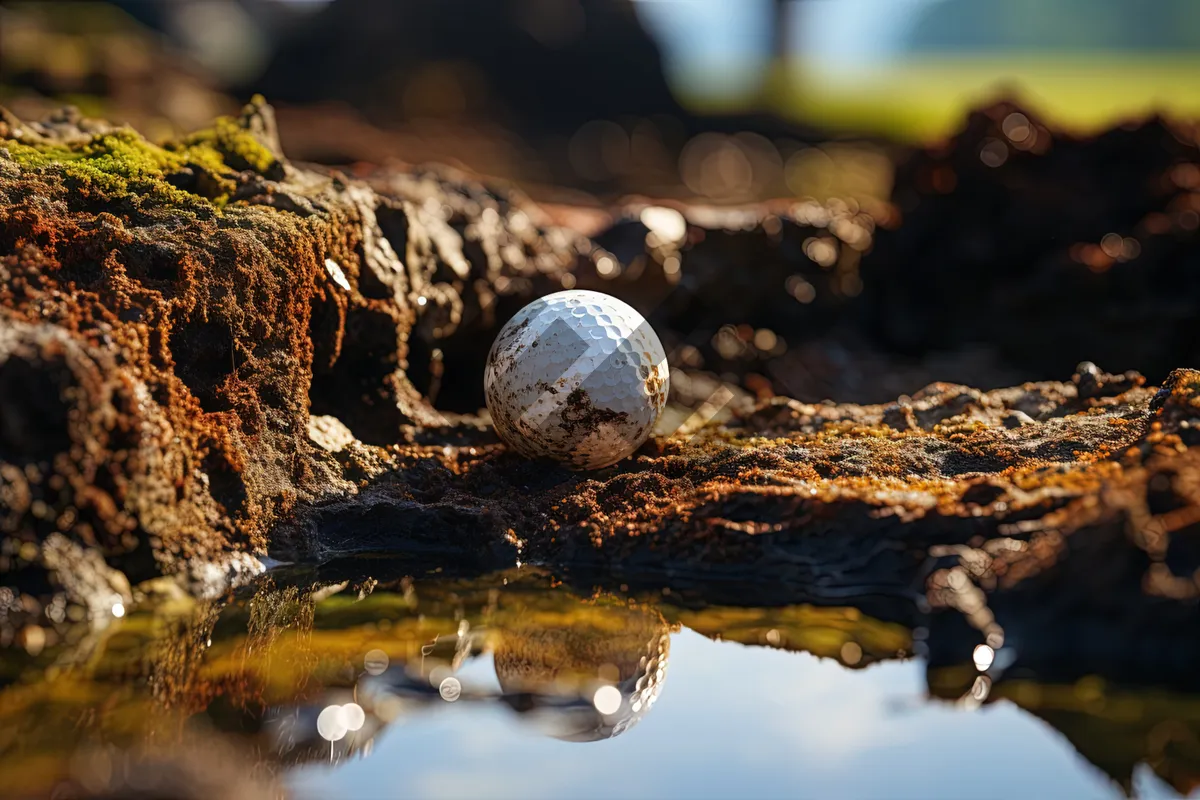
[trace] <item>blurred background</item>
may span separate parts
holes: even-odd
[[[293,160],[334,166],[414,203],[433,204],[451,236],[473,252],[510,253],[512,271],[494,279],[496,315],[452,326],[454,304],[474,287],[447,277],[442,301],[427,305],[410,346],[408,377],[445,411],[475,411],[483,397],[436,391],[440,374],[479,374],[492,329],[536,294],[574,285],[615,293],[643,312],[668,343],[674,400],[691,409],[721,386],[753,395],[884,403],[940,379],[986,388],[1069,376],[1083,360],[1115,372],[1139,370],[1152,382],[1199,360],[1200,261],[1200,1],[1184,0],[115,0],[104,2],[0,1],[0,103],[24,119],[37,119],[66,102],[160,140],[201,127],[261,92],[275,108],[284,152]],[[580,267],[562,278],[527,259],[524,194],[537,202],[538,227],[565,226],[589,238]],[[477,242],[482,202],[513,216],[511,241]],[[472,176],[521,190],[497,201]],[[461,175],[411,169],[431,162],[459,168]]]
[[[575,189],[600,197],[637,193],[736,202],[791,195],[888,197],[895,146],[943,139],[962,126],[966,110],[1001,96],[1014,97],[1058,128],[1087,132],[1154,111],[1190,118],[1200,111],[1200,6],[1193,0],[116,0],[110,2],[0,2],[0,103],[29,118],[63,102],[133,125],[154,139],[196,127],[261,91],[279,109],[284,148],[294,158],[341,165],[436,161],[519,182],[536,195]]]

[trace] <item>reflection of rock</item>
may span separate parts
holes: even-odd
[[[373,709],[359,704],[351,691],[340,689],[325,692],[303,704],[284,705],[266,710],[261,717],[254,717],[253,722],[261,727],[256,730],[272,758],[284,764],[294,765],[323,761],[336,764],[354,757],[364,757],[370,753],[376,734],[387,725]],[[225,727],[226,732],[237,732],[236,729]]]
[[[1037,674],[983,681],[987,691],[986,698],[977,697],[984,692],[975,689],[977,698],[989,703],[1006,700],[1051,725],[1065,736],[1077,752],[1130,792],[1135,767],[1146,764],[1164,781],[1185,796],[1200,785],[1200,696],[1194,693],[1183,694],[1148,686],[1127,686],[1111,683],[1099,675],[1087,675],[1072,683],[1041,679]],[[928,677],[930,691],[934,696],[952,700],[969,695],[978,672],[966,665],[930,670]],[[1153,673],[1147,673],[1148,683],[1153,683]]]
[[[637,723],[654,705],[662,689],[669,654],[670,627],[656,610],[644,607],[585,607],[564,626],[523,621],[519,616],[501,627],[494,651],[494,666],[500,683],[513,707],[536,718],[551,736],[570,741],[594,741],[619,735]]]
[[[918,615],[915,608],[906,603],[892,601],[886,608],[901,618],[903,623],[883,621],[871,617],[857,606],[837,607],[819,607],[807,605],[763,608],[718,606],[673,610],[668,615],[693,631],[714,639],[809,653],[820,657],[835,658],[849,668],[863,668],[881,661],[906,657],[913,652],[913,638],[910,629]],[[861,597],[862,607],[881,606]]]
[[[1108,690],[1100,678],[1065,687],[1031,684],[1002,687],[996,696],[1010,699],[1023,709],[1042,719],[1064,734],[1078,753],[1118,782],[1127,792],[1131,792],[1135,767],[1145,763],[1166,783],[1186,797],[1200,786],[1200,700],[1194,695],[1178,695],[1150,690],[1136,691]]]
[[[144,744],[125,750],[110,748],[83,749],[72,759],[66,779],[55,787],[52,797],[66,800],[209,800],[214,797],[232,800],[254,800],[258,798],[283,796],[283,788],[241,751],[226,742],[213,738],[190,736],[183,741],[164,745]]]
[[[189,608],[179,596],[174,618],[138,610],[88,639],[69,638],[47,646],[40,660],[3,660],[7,685],[0,692],[0,774],[17,771],[46,788],[85,760],[70,758],[77,747],[97,744],[135,753],[152,739],[159,755],[135,763],[159,764],[162,753],[191,745],[181,731],[215,730],[257,761],[236,766],[245,775],[307,763],[336,763],[368,754],[381,731],[393,723],[416,723],[429,710],[466,715],[503,701],[526,723],[567,741],[592,741],[620,734],[643,717],[662,689],[673,621],[713,638],[810,652],[858,667],[926,646],[935,656],[954,651],[960,661],[978,641],[979,632],[930,623],[929,612],[912,603],[892,603],[893,621],[874,620],[855,608],[881,607],[879,597],[853,597],[837,608],[702,608],[702,595],[670,592],[642,605],[608,593],[583,597],[532,567],[473,577],[394,578],[406,568],[375,560],[278,572],[252,593]],[[1006,697],[1061,729],[1085,756],[1122,781],[1133,764],[1145,760],[1176,787],[1186,787],[1197,778],[1197,698],[1144,687],[1171,677],[1152,661],[1142,661],[1141,688],[1119,688],[1101,661],[1099,679],[1082,662],[1077,677],[1064,679],[1046,655],[1092,622],[1044,602],[1046,625],[1036,630],[1040,650],[1027,643],[1017,662],[996,658],[1012,675],[992,672],[991,699]],[[955,698],[970,693],[979,674],[974,665],[931,668],[928,687],[934,696]],[[1115,641],[1134,642],[1138,653],[1179,654],[1179,665],[1194,665],[1187,642],[1163,638],[1154,649],[1124,633]],[[501,692],[488,680],[476,682],[467,662],[491,652]],[[36,762],[42,771],[22,770],[24,762]],[[1178,638],[1196,637],[1182,627]]]

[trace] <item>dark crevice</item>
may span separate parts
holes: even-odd
[[[453,563],[459,568],[466,566],[490,568],[511,566],[517,558],[517,550],[506,538],[497,518],[486,510],[444,503],[420,504],[403,500],[355,507],[339,506],[330,508],[318,515],[314,522],[318,531],[316,538],[322,557],[371,554],[406,555],[416,558],[434,558],[440,564]]]
[[[397,354],[399,337],[395,320],[384,312],[357,307],[348,313],[340,356],[332,364],[315,362],[310,395],[310,412],[315,415],[333,415],[347,425],[357,438],[367,443],[385,446],[395,443],[400,425],[406,420],[397,406],[392,382],[398,366]]]
[[[410,339],[407,374],[414,387],[439,410],[454,413],[474,413],[484,407],[483,375],[488,353],[500,328],[528,302],[529,298],[521,295],[501,295],[496,297],[491,308],[493,324],[487,327],[481,323],[482,312],[475,292],[464,295],[463,322],[454,333],[443,339],[431,340],[420,336],[418,329]],[[430,398],[430,391],[435,385],[437,359],[433,358],[435,349],[440,351],[441,369],[443,376],[436,395]]]
[[[1165,557],[1165,563],[1173,575],[1181,577],[1193,577],[1200,569],[1200,523],[1193,524],[1171,532],[1170,539]]]
[[[129,276],[150,287],[158,289],[172,287],[179,277],[180,269],[177,255],[165,246],[136,245],[124,250],[125,268]]]
[[[1169,472],[1162,472],[1155,475],[1148,481],[1146,496],[1147,507],[1151,514],[1162,515],[1187,507],[1188,500],[1174,489],[1174,475]]]
[[[381,203],[375,210],[377,222],[383,235],[388,241],[397,256],[406,267],[409,221],[404,209]]]
[[[313,347],[312,368],[314,374],[328,370],[337,359],[339,343],[338,339],[343,321],[342,309],[327,295],[323,298],[317,295],[314,299],[309,324],[309,336]]]
[[[11,356],[0,365],[0,461],[21,465],[50,461],[59,453],[67,451],[71,445],[69,430],[69,405],[64,394],[75,383],[68,367],[62,359],[36,365],[23,358]]]
[[[210,412],[224,410],[228,407],[221,395],[221,386],[236,369],[232,328],[227,322],[217,319],[194,318],[177,323],[171,334],[169,346],[175,365],[176,374],[199,401],[204,410]]]
[[[392,287],[385,283],[368,264],[363,246],[360,242],[355,249],[361,266],[358,279],[358,287],[363,296],[372,299],[390,299],[394,297],[395,293]]]
[[[65,284],[74,284],[77,289],[88,290],[97,288],[104,281],[104,268],[98,261],[90,259],[82,259],[63,266],[57,273],[58,280]]]
[[[240,473],[230,462],[226,454],[217,445],[212,445],[202,462],[202,469],[208,477],[209,490],[215,501],[222,506],[226,514],[230,516],[240,515],[244,510],[247,498],[246,488]]]

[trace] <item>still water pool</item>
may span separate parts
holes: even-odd
[[[0,698],[0,796],[181,797],[533,798],[810,797],[946,798],[1180,796],[1200,781],[1200,698],[1147,686],[1116,686],[1095,675],[1062,684],[975,664],[968,649],[959,663],[931,668],[917,655],[928,632],[903,625],[906,614],[875,602],[876,618],[853,606],[750,608],[704,605],[671,593],[586,590],[530,568],[483,576],[396,578],[394,568],[365,564],[330,575],[279,572],[234,597],[200,604],[166,593],[106,627],[6,662]]]

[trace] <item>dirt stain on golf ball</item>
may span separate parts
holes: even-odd
[[[630,455],[648,438],[666,402],[669,384],[669,368],[660,340],[641,314],[625,303],[602,292],[571,290],[548,295],[527,305],[502,328],[489,353],[484,377],[486,401],[497,435],[514,450],[530,458],[550,458],[579,469],[595,469],[610,465]]]

